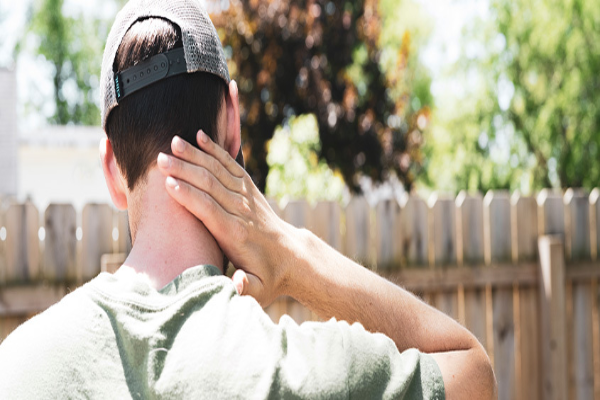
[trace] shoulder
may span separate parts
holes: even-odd
[[[61,301],[22,324],[9,335],[0,345],[0,377],[0,393],[13,393],[17,399],[20,392],[25,399],[33,394],[43,392],[31,392],[40,388],[50,389],[63,379],[61,375],[70,364],[68,359],[74,357],[77,353],[76,349],[82,345],[81,328],[81,322],[90,317],[90,304],[80,288],[64,297]]]

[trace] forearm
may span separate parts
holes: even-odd
[[[302,250],[297,252],[292,258],[295,264],[290,275],[290,281],[286,288],[287,294],[296,299],[321,317],[327,319],[333,317],[350,322],[359,322],[367,329],[374,332],[381,332],[392,338],[400,351],[410,348],[416,348],[427,353],[470,349],[477,345],[476,339],[462,326],[444,314],[426,304],[407,291],[395,285],[340,254],[308,231],[297,232],[297,237],[301,237]]]

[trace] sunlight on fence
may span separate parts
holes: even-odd
[[[313,206],[304,201],[291,201],[281,210],[273,200],[270,205],[284,219],[295,226],[310,229],[333,247],[392,281],[412,291],[471,330],[488,351],[493,363],[502,399],[600,399],[600,323],[598,314],[600,265],[597,261],[600,239],[597,233],[600,225],[600,191],[586,192],[569,189],[564,195],[544,189],[536,198],[502,192],[490,192],[485,195],[461,193],[455,198],[435,195],[428,200],[407,195],[398,200],[384,200],[373,206],[361,197],[355,197],[343,208],[336,202],[320,202]],[[126,214],[103,204],[87,204],[79,216],[71,204],[52,204],[41,214],[31,203],[10,205],[0,211],[0,339],[4,337],[23,321],[41,311],[102,271],[111,272],[121,264],[130,248]],[[313,314],[292,299],[280,298],[265,310],[274,321],[286,312],[299,323],[316,318]]]

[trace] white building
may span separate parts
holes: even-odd
[[[101,127],[62,126],[50,126],[32,131],[19,132],[17,121],[17,92],[16,75],[13,70],[0,68],[0,197],[16,197],[17,201],[32,200],[42,212],[49,203],[70,203],[79,209],[87,202],[97,202],[112,203],[106,187],[99,159],[99,143],[104,134]]]
[[[42,211],[50,203],[72,203],[78,210],[86,203],[105,203],[112,204],[105,182],[99,158],[99,143],[104,134],[100,127],[67,126],[51,126],[33,131],[20,133],[18,147],[19,171],[18,200],[31,199]]]
[[[0,68],[0,196],[16,196],[18,193],[18,157],[17,153],[18,145],[18,139],[16,109],[16,101],[17,97],[16,86],[16,75],[14,71],[8,69]]]

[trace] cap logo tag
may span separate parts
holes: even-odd
[[[117,100],[121,98],[121,89],[119,81],[119,74],[116,74],[115,77],[115,85]]]
[[[187,73],[187,65],[185,59],[184,48],[178,48],[167,52],[158,54],[138,64],[119,73],[115,73],[115,82],[117,102],[131,94],[164,79],[180,74]]]

